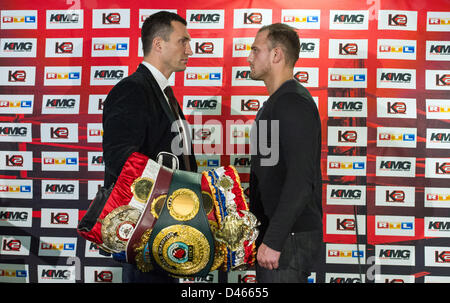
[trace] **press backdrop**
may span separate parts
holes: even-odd
[[[102,134],[101,120],[104,99],[114,84],[134,71],[142,60],[140,28],[146,17],[159,10],[173,10],[187,19],[193,53],[185,72],[178,72],[170,79],[177,97],[191,126],[200,171],[233,163],[240,173],[244,189],[248,191],[249,163],[249,125],[268,96],[263,83],[251,80],[246,58],[259,27],[280,21],[298,29],[301,45],[300,59],[295,66],[295,78],[308,88],[317,104],[322,120],[322,146],[324,248],[309,281],[333,283],[378,282],[450,282],[450,157],[450,96],[450,2],[445,0],[421,1],[387,0],[349,1],[216,1],[133,1],[27,1],[2,1],[0,33],[0,282],[122,282],[121,265],[110,258],[99,255],[96,246],[77,236],[76,226],[103,181]],[[182,282],[255,282],[254,271],[227,274],[215,272],[205,279],[187,279]]]

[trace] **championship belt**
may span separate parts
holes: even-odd
[[[258,234],[256,217],[248,211],[248,205],[245,199],[238,174],[232,166],[221,167],[217,169],[196,173],[170,169],[157,163],[141,153],[133,153],[127,160],[114,186],[108,189],[102,188],[92,202],[78,226],[77,231],[84,238],[95,243],[102,249],[111,253],[125,253],[127,263],[135,264],[142,272],[152,271],[156,266],[171,275],[180,277],[195,276],[205,276],[211,271],[221,268],[225,271],[247,268],[253,265],[255,260],[255,241]]]

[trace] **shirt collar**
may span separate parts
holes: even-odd
[[[169,80],[154,66],[148,62],[144,61],[142,61],[142,64],[148,68],[154,77],[162,91],[169,85]]]

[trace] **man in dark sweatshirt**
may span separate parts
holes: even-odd
[[[310,94],[293,76],[293,69],[299,57],[300,44],[298,35],[294,29],[287,25],[278,23],[262,27],[257,33],[248,60],[251,70],[250,77],[254,80],[263,80],[270,96],[257,115],[252,130],[251,139],[250,209],[261,222],[261,233],[258,239],[256,274],[257,281],[263,283],[306,282],[316,258],[319,254],[322,243],[322,182],[320,161],[321,157],[321,123],[318,110]]]

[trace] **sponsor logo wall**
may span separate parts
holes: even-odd
[[[240,173],[244,189],[248,193],[250,160],[249,151],[249,126],[268,97],[263,83],[250,79],[247,59],[254,36],[262,25],[283,22],[298,29],[301,44],[300,59],[294,68],[294,78],[310,90],[320,112],[323,132],[322,145],[324,247],[318,265],[308,281],[315,283],[399,283],[449,282],[450,250],[450,40],[450,13],[444,0],[421,3],[382,0],[369,4],[347,0],[338,2],[295,3],[280,0],[267,4],[262,1],[234,1],[230,4],[214,0],[207,5],[197,0],[188,2],[176,0],[161,4],[136,1],[132,3],[119,0],[96,4],[68,4],[53,0],[38,4],[19,1],[4,3],[0,12],[0,282],[65,283],[114,283],[123,281],[120,263],[101,255],[95,245],[77,236],[75,227],[103,182],[102,131],[101,117],[105,98],[113,85],[133,72],[142,60],[140,29],[145,18],[160,10],[174,11],[187,19],[193,53],[186,70],[172,75],[170,82],[190,124],[199,171],[228,164],[234,165]],[[227,274],[215,271],[205,278],[180,279],[182,283],[255,282],[254,270]]]

